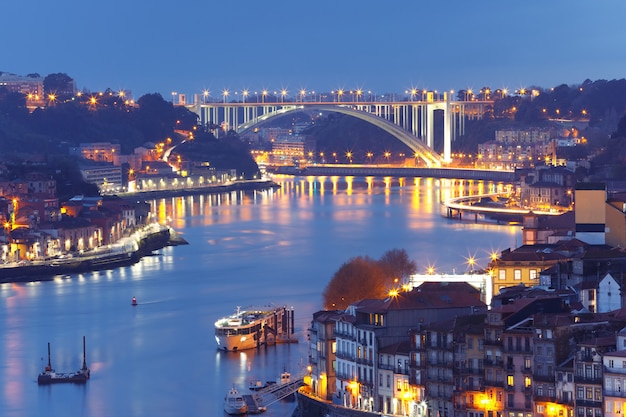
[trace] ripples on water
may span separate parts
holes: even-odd
[[[454,221],[441,216],[440,202],[452,197],[485,193],[504,188],[501,184],[417,179],[318,177],[302,178],[276,177],[282,187],[278,190],[162,199],[151,201],[158,221],[171,224],[190,244],[165,249],[131,267],[63,277],[44,282],[1,285],[0,335],[3,347],[0,359],[0,416],[195,416],[223,415],[222,403],[225,392],[234,383],[244,392],[251,377],[274,380],[285,368],[295,373],[307,363],[306,331],[313,313],[321,308],[321,293],[336,270],[353,256],[379,257],[391,248],[405,249],[423,273],[429,265],[442,272],[465,271],[468,256],[476,257],[478,265],[486,265],[490,252],[518,246],[520,233],[517,227]],[[296,330],[300,343],[238,353],[218,352],[213,337],[213,324],[220,316],[234,312],[237,306],[272,302],[296,308]],[[82,335],[87,339],[87,361],[93,376],[86,386],[60,385],[39,388],[35,379],[47,359],[47,341],[52,343],[52,366],[60,371],[75,371],[82,365]],[[288,416],[295,404],[282,402],[269,407],[266,416]],[[140,301],[136,308],[129,305],[133,295]]]

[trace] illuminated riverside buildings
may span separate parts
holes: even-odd
[[[327,369],[336,368],[336,384],[314,392],[324,391],[324,400],[339,406],[391,415],[461,417],[593,417],[622,414],[626,409],[626,395],[622,394],[626,376],[626,356],[617,349],[626,350],[626,310],[589,314],[572,291],[510,288],[495,296],[490,310],[482,309],[479,303],[467,303],[455,296],[463,292],[471,298],[471,291],[451,284],[447,291],[441,291],[442,283],[425,283],[419,288],[382,300],[365,300],[353,304],[344,312],[316,313],[313,327],[327,329],[322,338],[319,331],[312,340],[310,356],[319,359],[323,356]],[[325,378],[314,366],[312,380],[320,382]],[[322,356],[316,351],[320,345],[329,348]],[[333,345],[337,352],[333,358]]]

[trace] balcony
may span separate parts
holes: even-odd
[[[599,408],[602,409],[603,405],[603,401],[596,401],[585,399],[577,399],[575,402],[576,406],[579,407]]]
[[[338,351],[336,352],[336,356],[338,359],[342,359],[354,362],[355,360],[356,359],[354,354],[350,352]]]
[[[484,364],[485,366],[502,368],[503,367],[503,363],[502,359],[498,357],[499,358],[491,359],[493,358],[488,358],[484,360]]]
[[[373,366],[373,362],[371,359],[363,358],[356,358],[356,363],[357,363],[362,365]]]
[[[555,381],[555,375],[547,375],[533,374],[532,378],[533,378],[534,381],[539,382],[550,382],[554,383]]]
[[[598,385],[602,385],[602,377],[598,376],[592,377],[594,376],[585,377],[587,376],[579,376],[575,375],[574,378],[574,382],[576,383],[593,384]]]
[[[544,396],[535,395],[534,397],[534,401],[537,402],[544,402],[549,403],[547,402],[552,402],[556,403],[557,401],[556,396],[552,396],[542,395]]]
[[[501,338],[493,339],[494,338],[489,338],[484,340],[484,345],[498,346],[502,346],[502,342]]]
[[[484,384],[486,386],[491,387],[495,387],[502,388],[504,384],[504,381],[490,380],[485,379]]]

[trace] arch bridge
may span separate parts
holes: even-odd
[[[185,106],[198,115],[202,124],[218,125],[225,131],[232,129],[241,134],[268,120],[294,111],[313,110],[335,112],[353,116],[379,127],[407,145],[428,167],[438,167],[451,161],[451,142],[465,132],[465,120],[482,118],[487,106],[492,105],[493,101],[452,101],[449,92],[442,95],[429,94],[423,100],[397,101],[326,101],[284,100],[273,102],[201,102],[197,96],[194,103]],[[443,127],[444,137],[443,156],[434,151],[434,112],[443,110]]]

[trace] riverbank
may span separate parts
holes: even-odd
[[[326,401],[321,400],[310,393],[310,387],[305,387],[296,392],[297,407],[292,416],[293,417],[309,417],[314,416],[337,417],[381,417],[391,415],[387,413],[378,413],[352,408],[345,407]]]
[[[154,223],[137,229],[130,235],[113,244],[63,258],[54,258],[29,262],[9,263],[0,265],[0,283],[15,282],[27,282],[48,280],[55,276],[73,274],[114,268],[131,265],[139,261],[142,257],[152,255],[154,251],[167,246],[175,246],[189,244],[185,240],[178,236],[174,230],[169,227]]]
[[[186,187],[162,189],[139,190],[134,192],[121,193],[115,194],[120,197],[127,199],[138,199],[136,198],[149,199],[186,196],[189,195],[214,194],[235,191],[250,191],[272,189],[280,188],[280,185],[273,181],[268,179],[261,179],[259,180],[243,180],[233,181],[225,184],[209,185],[198,187]]]

